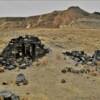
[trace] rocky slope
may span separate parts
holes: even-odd
[[[0,29],[11,29],[15,28],[13,29],[20,28],[28,28],[26,29],[30,28],[38,27],[42,28],[40,27],[44,28],[42,27],[47,28],[57,28],[62,27],[73,26],[77,27],[76,26],[80,28],[96,28],[100,27],[100,14],[99,12],[89,13],[78,7],[71,7],[66,10],[60,11],[54,11],[50,13],[36,16],[24,17],[6,17],[0,18]]]

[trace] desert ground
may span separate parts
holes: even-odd
[[[1,53],[3,49],[12,38],[22,35],[22,36],[27,34],[29,35],[33,35],[38,36],[45,45],[50,48],[50,52],[45,56],[38,60],[34,62],[33,63],[32,67],[30,67],[24,70],[17,69],[9,71],[5,69],[5,72],[1,73],[0,74],[0,91],[5,90],[9,90],[18,95],[21,96],[22,100],[100,100],[100,75],[95,76],[88,74],[77,74],[66,72],[68,73],[61,73],[61,70],[67,66],[72,66],[74,65],[64,59],[62,52],[68,50],[83,50],[88,53],[93,53],[94,51],[95,50],[100,49],[100,30],[98,29],[76,29],[72,28],[60,29],[44,29],[39,28],[35,29],[30,29],[10,30],[1,31],[0,34],[0,51]],[[28,81],[28,85],[17,86],[15,83],[15,80],[18,73],[24,73]],[[2,85],[3,81],[9,83],[6,85]],[[60,82],[64,79],[66,82],[64,83]]]

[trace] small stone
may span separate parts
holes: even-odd
[[[4,72],[4,68],[2,67],[0,67],[0,73],[3,73]]]
[[[87,76],[87,80],[88,79],[91,77]]]
[[[72,68],[69,67],[68,69],[67,67],[67,71],[70,72],[72,71]]]
[[[64,69],[60,71],[63,73],[65,73],[68,72]]]
[[[16,83],[19,87],[21,84],[26,85],[28,84],[28,82],[25,77],[24,74],[21,73],[17,75],[16,79]]]
[[[7,83],[6,81],[1,84],[3,85],[8,85],[8,81]]]
[[[66,83],[66,81],[67,80],[63,79],[62,78],[61,83]]]

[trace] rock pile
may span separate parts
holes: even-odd
[[[96,65],[97,62],[100,61],[100,50],[96,50],[92,56],[91,56],[87,54],[83,51],[73,51],[69,52],[67,51],[63,53],[65,55],[69,57],[77,63],[75,64],[83,64],[81,65],[87,64]]]
[[[100,61],[100,50],[96,50],[92,56],[91,54],[91,56],[87,54],[83,51],[74,51],[68,52],[68,51],[63,53],[64,55],[70,57],[75,63],[75,65],[73,67],[71,66],[68,67],[68,65],[64,70],[63,68],[61,72],[63,73],[67,72],[76,73],[80,74],[78,73],[89,73],[93,72],[100,73],[100,66],[98,66],[98,62]]]
[[[32,61],[34,61],[34,60],[39,58],[40,57],[44,56],[45,54],[49,52],[50,51],[46,48],[45,47],[41,42],[41,40],[37,37],[28,35],[23,37],[21,36],[17,38],[12,39],[8,44],[1,54],[0,57],[0,64],[4,66],[4,68],[9,70],[14,69],[15,69],[18,65],[20,69],[25,69],[27,66],[31,66],[32,65]]]
[[[19,97],[20,96],[17,96],[13,93],[9,91],[1,91],[0,94],[0,100],[20,100]]]

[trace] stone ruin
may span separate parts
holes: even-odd
[[[72,67],[73,66],[68,66],[60,72],[64,73],[68,72],[77,73],[88,73],[95,72],[99,74],[100,72],[100,66],[98,65],[100,61],[100,50],[95,50],[93,54],[91,55],[89,55],[83,51],[70,51],[72,52],[68,51],[64,52],[63,53],[65,57],[68,56],[68,58],[72,59],[73,62],[74,60],[74,66]]]
[[[45,47],[41,42],[41,41],[38,37],[27,35],[23,37],[21,36],[17,38],[12,39],[8,44],[1,54],[0,57],[0,64],[4,66],[5,69],[9,69],[9,70],[14,69],[18,66],[20,67],[18,68],[24,69],[28,66],[31,66],[33,61],[36,59],[37,59],[43,56],[50,51],[46,48]]]
[[[64,55],[69,57],[76,62],[77,66],[79,64],[85,65],[84,64],[96,65],[99,60],[100,62],[100,50],[96,50],[93,55],[89,55],[87,54],[83,51],[70,51],[72,52],[67,51],[63,53]]]

